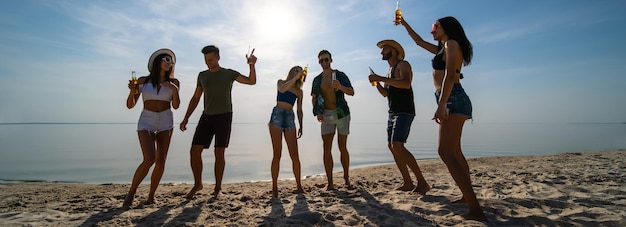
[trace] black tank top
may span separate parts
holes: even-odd
[[[404,113],[411,114],[415,115],[414,96],[413,90],[412,89],[412,85],[410,88],[406,89],[397,88],[390,85],[388,88],[388,97],[389,113],[394,114]],[[395,70],[400,62],[404,61],[399,61],[391,70],[391,78],[395,78]]]

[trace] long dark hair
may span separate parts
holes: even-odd
[[[454,17],[449,16],[438,19],[439,24],[440,24],[447,35],[449,39],[455,40],[459,43],[462,53],[464,66],[470,65],[473,55],[473,48],[471,43],[468,39],[460,22]],[[439,48],[442,48],[443,43],[439,42]]]
[[[159,75],[161,70],[162,58],[163,58],[167,56],[172,57],[167,54],[161,54],[154,58],[153,62],[152,63],[152,70],[148,76],[147,80],[144,82],[146,83],[150,82],[156,88],[158,88],[160,83],[160,75]],[[171,81],[171,80],[170,76],[172,68],[171,64],[170,67],[165,73],[165,80],[167,81]]]

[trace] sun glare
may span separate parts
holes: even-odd
[[[257,35],[256,38],[262,39],[263,41],[278,42],[288,42],[296,39],[301,35],[302,27],[302,19],[298,17],[297,9],[294,5],[276,4],[267,4],[257,11],[257,16],[253,19],[255,22],[255,31]]]

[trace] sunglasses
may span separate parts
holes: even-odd
[[[328,62],[331,60],[328,58],[321,58],[323,59],[319,59],[319,62],[320,64],[324,62]]]
[[[435,23],[435,24],[432,25],[432,30],[430,31],[435,32],[440,26],[440,25]]]
[[[167,57],[163,57],[162,60],[163,61],[169,64],[173,64],[173,62],[171,58]]]

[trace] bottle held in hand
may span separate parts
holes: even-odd
[[[401,24],[402,16],[402,12],[399,7],[399,1],[397,1],[397,3],[395,13],[395,17],[394,24],[397,25]]]
[[[304,67],[302,74],[301,81],[304,82],[305,82],[308,71],[308,65]]]
[[[247,60],[247,64],[251,65],[255,64],[255,60],[257,59],[252,59],[257,57],[254,57],[254,54],[255,48],[252,48],[252,51],[248,54],[246,56]]]
[[[332,80],[333,86],[335,91],[339,91],[337,90],[339,89],[334,86],[336,79],[337,81],[336,74],[334,71],[332,75]]]
[[[134,86],[133,93],[134,94],[138,94],[139,92],[138,87],[137,89],[138,83],[138,79],[137,79],[135,71],[132,71],[131,74],[132,74],[131,78],[133,86]]]
[[[374,71],[370,68],[372,67],[368,67],[370,72],[370,75],[375,75]],[[372,81],[371,84],[373,86],[377,86],[377,81]]]

